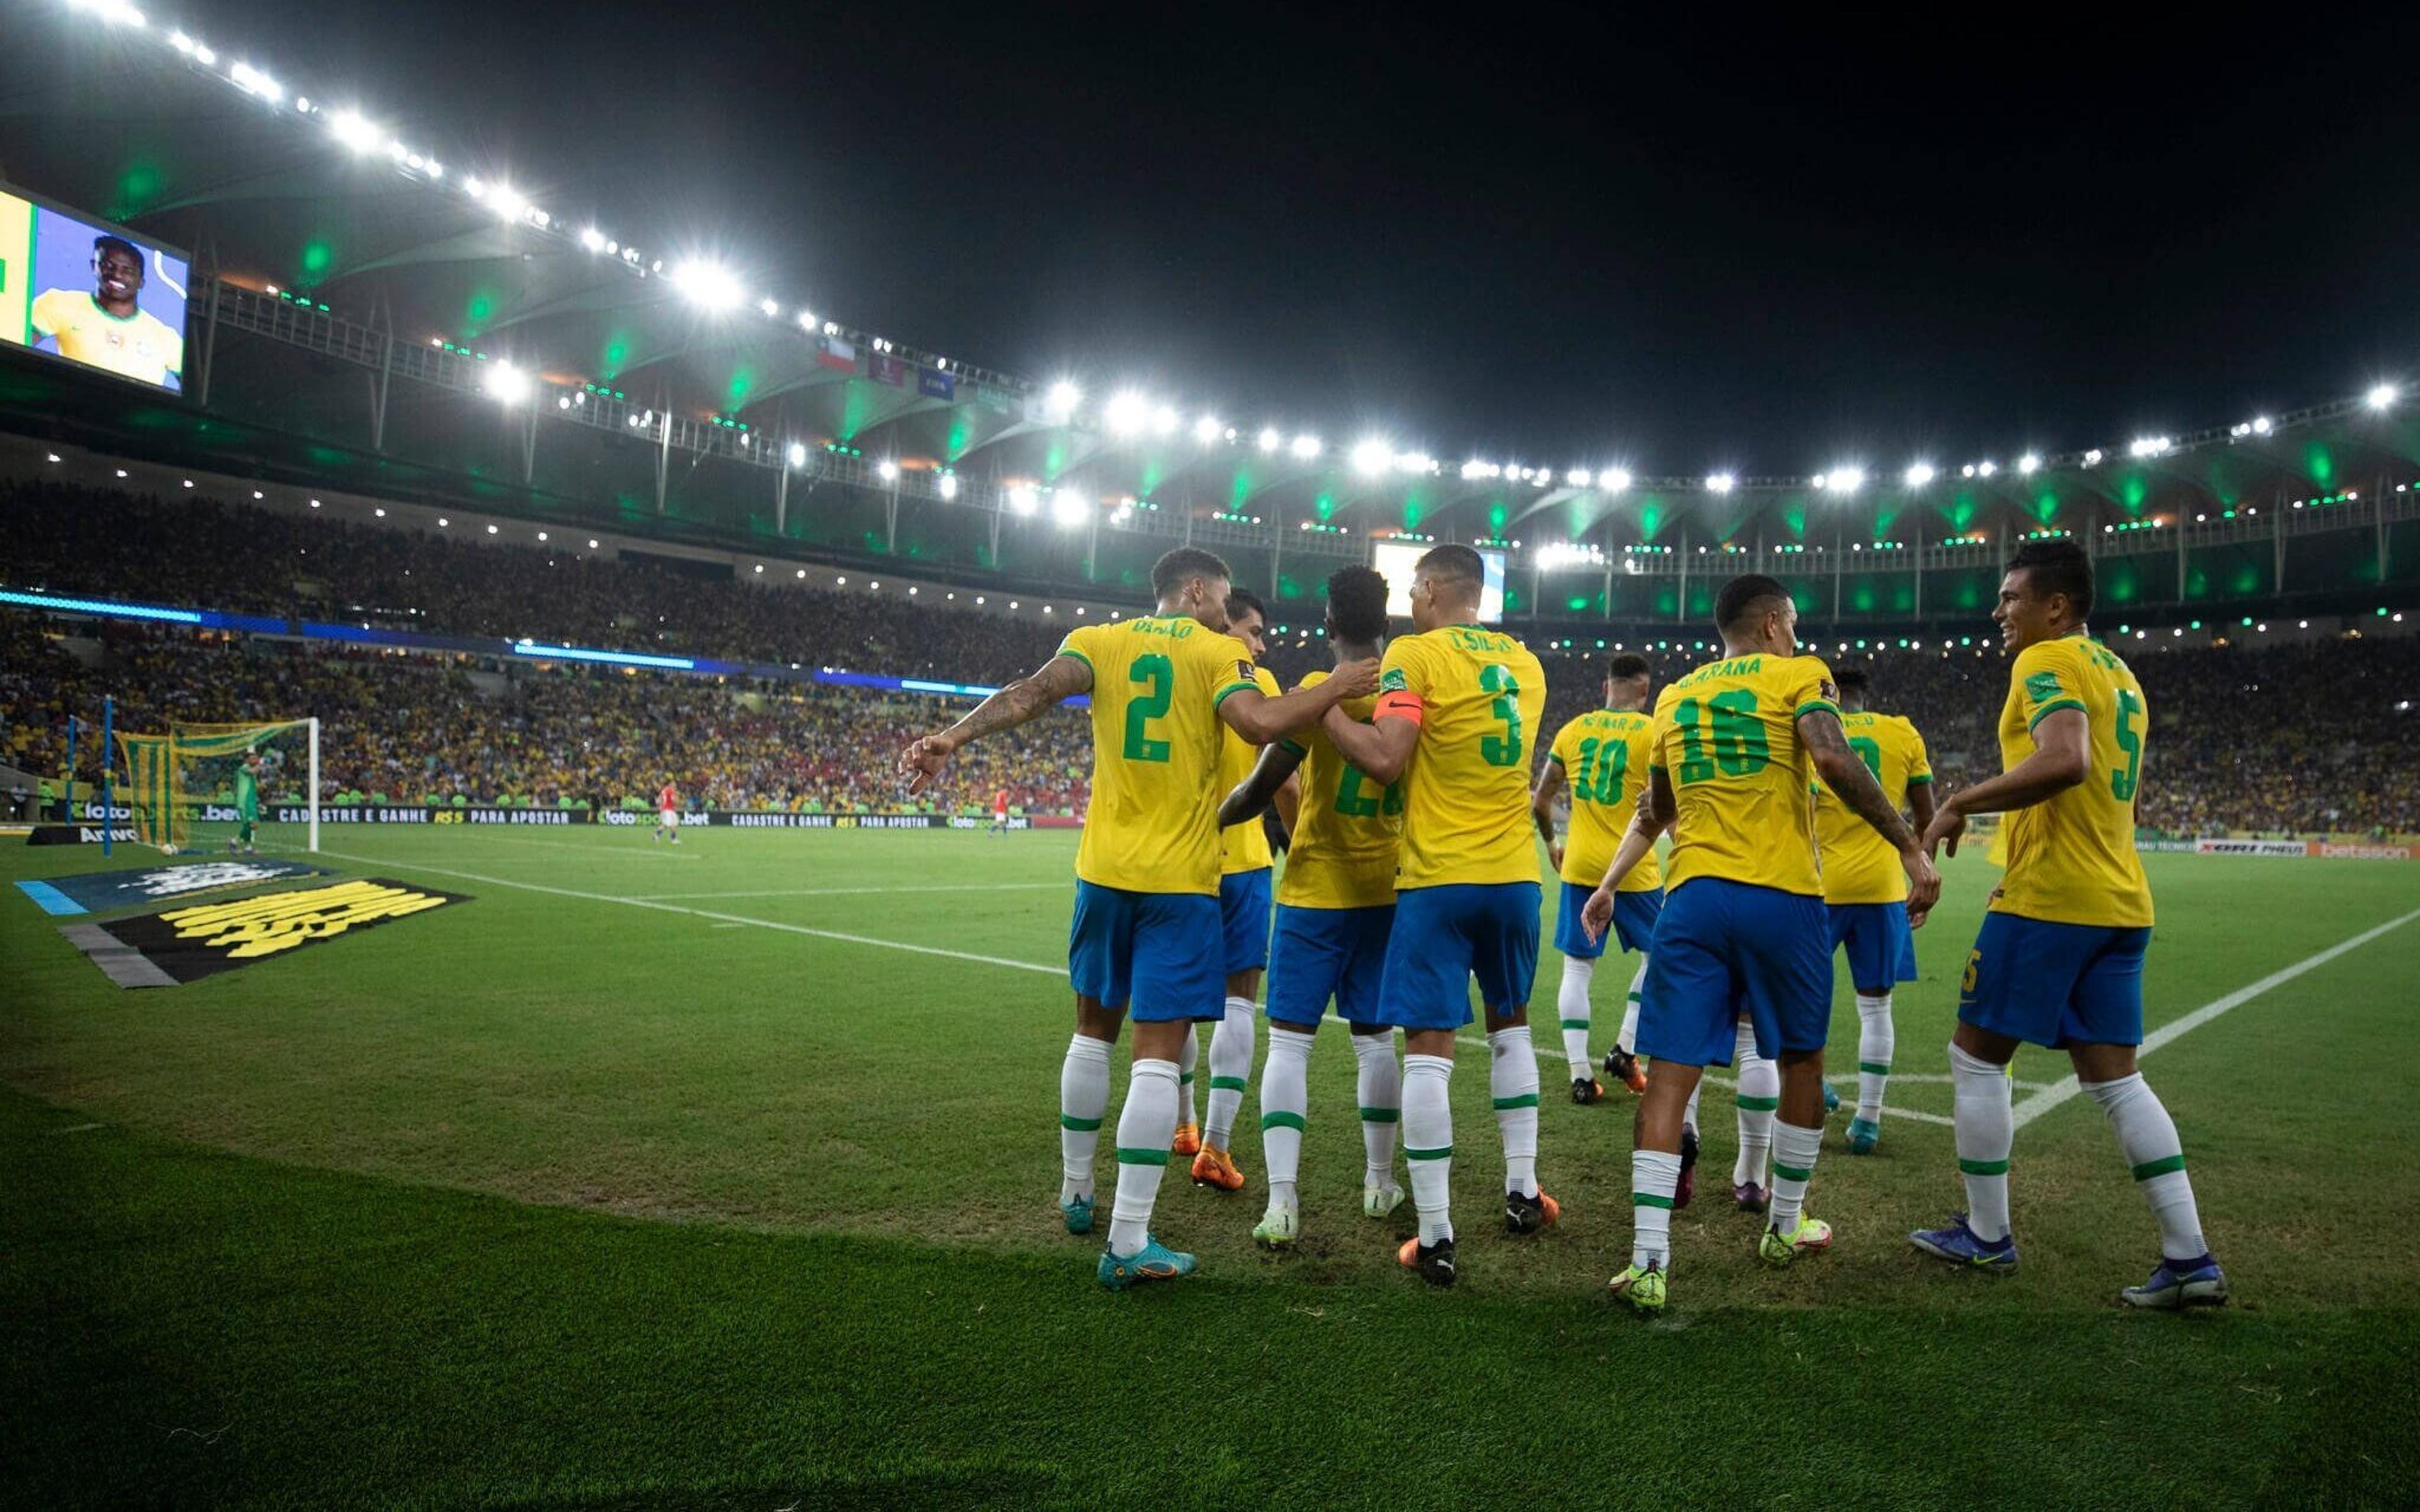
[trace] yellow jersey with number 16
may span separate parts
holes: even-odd
[[[2090,767],[2083,782],[2031,807],[2006,815],[2007,871],[1990,909],[2054,922],[2117,927],[2149,927],[2154,921],[2151,895],[2134,842],[2134,801],[2148,742],[2149,712],[2138,680],[2119,656],[2079,633],[2028,646],[2015,657],[1998,733],[2005,769],[2016,767],[2036,749],[2032,732],[2041,719],[2059,710],[2080,710],[2087,721]]]
[[[1402,779],[1383,789],[1346,762],[1320,725],[1314,725],[1281,743],[1303,756],[1296,825],[1275,897],[1280,904],[1295,907],[1338,909],[1392,905],[1395,900],[1395,872],[1404,795]],[[1339,705],[1349,717],[1367,723],[1374,707],[1374,698],[1361,698]],[[1329,673],[1316,671],[1303,679],[1305,687],[1326,681]]]
[[[1529,757],[1545,700],[1544,668],[1524,644],[1508,634],[1459,625],[1405,636],[1390,642],[1382,662],[1378,716],[1386,718],[1391,700],[1417,699],[1420,735],[1403,780],[1405,805],[1397,879],[1398,890],[1453,884],[1485,885],[1540,881],[1528,786]]]
[[[1269,869],[1274,859],[1265,828],[1258,819],[1249,824],[1225,826],[1220,830],[1220,876]],[[1249,777],[1263,750],[1228,728],[1224,733],[1217,786],[1218,798]],[[1273,675],[1255,666],[1253,683],[1264,695],[1277,696],[1281,690]]]
[[[1830,904],[1904,903],[1908,891],[1905,871],[1897,852],[1818,777],[1814,783],[1817,834],[1824,897]],[[1933,780],[1924,743],[1912,723],[1903,717],[1867,712],[1845,712],[1839,717],[1849,744],[1878,782],[1887,804],[1896,811],[1905,809],[1908,788]]]
[[[1600,883],[1635,815],[1637,798],[1647,780],[1652,719],[1647,713],[1599,708],[1570,720],[1556,736],[1547,757],[1563,771],[1570,797],[1570,816],[1560,879],[1591,889]],[[1652,849],[1621,880],[1621,892],[1653,890],[1661,886],[1661,870]]]
[[[1221,846],[1215,813],[1223,792],[1215,786],[1226,728],[1217,710],[1228,695],[1258,686],[1249,651],[1240,640],[1177,613],[1080,627],[1067,634],[1057,654],[1083,661],[1092,670],[1091,717],[1094,754],[1090,800],[1076,861],[1077,876],[1098,886],[1140,892],[1217,894]]]
[[[1810,759],[1798,736],[1796,719],[1811,710],[1838,711],[1828,669],[1818,657],[1754,654],[1705,664],[1665,687],[1657,700],[1651,764],[1666,773],[1674,792],[1677,811],[1666,872],[1668,891],[1698,877],[1711,877],[1821,898],[1823,892],[1814,838]]]

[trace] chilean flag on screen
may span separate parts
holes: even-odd
[[[853,344],[837,337],[828,337],[822,342],[817,360],[820,365],[845,372],[855,373],[857,365],[857,354]]]

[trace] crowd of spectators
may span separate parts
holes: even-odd
[[[908,734],[951,719],[964,702],[835,687],[558,670],[456,657],[302,649],[291,641],[111,627],[99,666],[86,667],[58,649],[56,624],[11,614],[0,621],[0,760],[46,776],[64,770],[66,714],[95,715],[103,691],[118,697],[121,728],[318,713],[326,723],[323,776],[331,793],[615,804],[673,780],[712,807],[892,810],[903,803],[890,763]],[[510,635],[992,685],[1047,659],[1067,626],[927,602],[701,579],[672,568],[533,547],[493,546],[202,501],[163,501],[39,483],[0,486],[0,582],[304,618],[363,619],[441,633]],[[2420,832],[2420,768],[2404,754],[2420,728],[2420,640],[2348,638],[2264,648],[2117,643],[2144,684],[2153,726],[2138,810],[2143,825],[2166,833]],[[1875,707],[1909,716],[1925,736],[1942,780],[1952,785],[1994,772],[2007,663],[1993,648],[1846,653],[1873,673]],[[1081,713],[1064,711],[961,755],[943,805],[986,807],[999,789],[1032,813],[1080,813],[1086,797],[1086,730]],[[1549,733],[1596,700],[1606,653],[1546,652]],[[1286,684],[1329,659],[1323,640],[1288,634],[1264,658]],[[1685,671],[1693,654],[1654,656],[1658,680]]]

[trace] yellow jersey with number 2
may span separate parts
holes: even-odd
[[[1817,837],[1824,897],[1829,904],[1904,903],[1908,891],[1905,871],[1897,852],[1818,777],[1814,782]],[[1933,780],[1922,736],[1905,717],[1868,712],[1845,712],[1839,717],[1849,744],[1873,776],[1893,810],[1904,810],[1909,787]]]
[[[1378,717],[1383,719],[1406,698],[1415,699],[1421,734],[1404,778],[1404,815],[1396,885],[1399,890],[1454,884],[1485,885],[1540,881],[1528,784],[1530,752],[1546,697],[1543,667],[1523,643],[1509,635],[1473,625],[1457,625],[1404,636],[1390,642],[1382,662]]]
[[[1258,821],[1224,827],[1219,831],[1221,876],[1268,869],[1273,865],[1273,855],[1264,824]],[[1263,750],[1230,729],[1225,729],[1217,786],[1219,798],[1249,777]],[[1272,673],[1255,667],[1253,683],[1264,695],[1276,696],[1281,691]]]
[[[1280,904],[1295,907],[1339,909],[1391,905],[1395,900],[1395,875],[1404,795],[1402,779],[1382,789],[1347,762],[1320,726],[1315,725],[1281,743],[1302,755],[1297,822],[1275,899]],[[1340,705],[1350,717],[1368,723],[1376,700],[1365,697]],[[1301,685],[1310,687],[1327,679],[1327,671],[1313,671]]]
[[[1570,815],[1560,880],[1592,888],[1601,881],[1633,819],[1639,794],[1646,785],[1652,719],[1647,713],[1599,708],[1572,719],[1556,734],[1547,758],[1562,769],[1570,797]],[[1662,886],[1661,868],[1652,849],[1623,877],[1619,891],[1651,891]]]
[[[1090,800],[1076,861],[1077,876],[1094,885],[1137,892],[1217,894],[1221,846],[1215,813],[1224,791],[1215,787],[1226,729],[1217,710],[1226,696],[1259,685],[1249,651],[1240,640],[1177,613],[1080,627],[1067,634],[1057,653],[1085,662],[1092,670],[1091,716],[1094,753]]]
[[[1828,668],[1818,657],[1753,654],[1705,664],[1663,688],[1656,703],[1652,766],[1668,774],[1677,809],[1666,874],[1668,891],[1698,877],[1712,877],[1807,896],[1823,896],[1814,838],[1810,760],[1797,732],[1797,717],[1811,710],[1838,711]]]
[[[1990,909],[2047,921],[2111,927],[2149,927],[2154,921],[2150,891],[2134,842],[2134,800],[2148,742],[2149,710],[2137,679],[2120,657],[2080,633],[2026,646],[2015,658],[1998,732],[2005,770],[2017,766],[2036,749],[2031,733],[2041,719],[2061,709],[2080,710],[2087,721],[2090,767],[2083,782],[2034,806],[2006,814],[2007,873],[1989,903]]]

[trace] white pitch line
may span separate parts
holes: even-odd
[[[2347,939],[2200,1007],[2148,1034],[2137,1052],[2138,1058],[2275,988],[2420,918],[2418,908]],[[2013,1126],[2020,1128],[2076,1096],[2080,1090],[2080,1080],[2071,1074],[2018,1104],[2013,1111]]]
[[[763,889],[630,895],[640,901],[813,897],[1026,890],[1072,889],[1072,879],[1047,883],[1003,884],[957,886],[949,885],[815,888],[802,889]]]
[[[318,854],[380,869],[434,874],[548,895],[628,906],[814,937],[1059,976],[1064,975],[1064,966],[1044,964],[822,929],[781,921],[753,918],[645,899],[604,894],[523,882],[425,864],[323,851]]]

